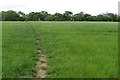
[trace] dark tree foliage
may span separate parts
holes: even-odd
[[[14,11],[10,10],[11,11],[2,11],[2,20],[5,21],[17,21],[21,20],[21,16],[20,18],[19,14]]]
[[[63,15],[59,13],[55,13],[53,16],[55,21],[62,21],[63,19]]]
[[[20,21],[24,21],[28,18],[27,17],[24,12],[18,11],[18,15],[20,16]]]
[[[84,21],[90,21],[90,16],[92,15],[88,14],[84,14]]]
[[[84,13],[82,12],[79,13],[72,16],[72,20],[77,21],[83,21],[84,19]]]
[[[71,21],[72,19],[72,15],[74,14],[70,11],[65,11],[65,13],[63,13],[63,21]]]
[[[45,18],[49,15],[48,12],[44,11],[41,11],[40,14],[41,15],[40,18],[41,21],[45,21]]]
[[[45,21],[55,21],[54,15],[48,15],[45,19]]]
[[[28,14],[28,19],[26,20],[31,21],[38,21],[40,17],[39,18],[39,13],[35,12],[32,12]]]
[[[0,21],[2,21],[2,12],[0,12]]]
[[[62,14],[60,13],[50,14],[46,11],[36,12],[30,12],[29,14],[25,14],[25,13],[20,11],[16,12],[17,11],[8,10],[10,11],[1,11],[0,14],[0,21],[120,21],[120,16],[119,16],[116,14],[110,13],[100,14],[96,16],[93,16],[93,15],[82,12],[78,13],[73,15],[73,12],[69,11],[64,11],[66,12]]]

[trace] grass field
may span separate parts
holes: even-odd
[[[33,31],[29,25],[25,23],[17,22],[3,22],[3,41],[2,46],[3,44],[2,49],[3,55],[2,60],[3,58],[3,77],[7,78],[22,77],[32,77],[32,73],[31,70],[34,70],[34,64],[35,62],[33,60],[33,56],[37,55],[36,54],[34,50],[35,49],[33,35]]]
[[[2,22],[0,22],[0,80],[2,77]]]
[[[33,59],[37,57],[37,52],[35,51],[36,47],[34,43],[35,41],[33,36],[36,35],[40,39],[41,45],[40,45],[43,51],[43,53],[47,55],[47,58],[48,68],[46,73],[48,78],[110,78],[117,77],[118,69],[118,57],[117,59],[118,53],[118,45],[117,47],[118,41],[117,42],[118,38],[117,39],[118,33],[118,28],[117,23],[113,22],[3,22],[3,42],[2,46],[3,60],[3,76],[4,78],[15,77],[31,77],[36,74],[35,73],[35,65],[36,61]]]

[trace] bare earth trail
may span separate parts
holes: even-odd
[[[40,69],[40,67],[47,67],[47,64],[45,63],[40,62],[42,61],[46,61],[46,56],[45,55],[41,55],[44,57],[40,57],[40,60],[37,64],[38,69],[37,76],[37,77],[44,78],[46,77],[46,70]]]
[[[46,55],[42,52],[40,41],[38,34],[36,32],[32,26],[31,27],[33,31],[33,34],[35,42],[36,48],[37,46],[36,52],[38,53],[37,57],[40,59],[36,61],[38,62],[35,63],[37,63],[35,67],[36,67],[36,73],[37,71],[36,77],[33,78],[46,78],[47,75],[46,74],[48,66],[47,63],[47,59]]]
[[[36,78],[45,78],[46,77],[46,73],[47,69],[46,71],[47,67],[47,62],[46,64],[47,60],[46,55],[41,52],[43,51],[39,48],[38,50],[37,48],[38,56],[40,56],[36,66],[37,71],[37,75]],[[38,38],[36,41],[36,46],[40,46],[40,40]]]

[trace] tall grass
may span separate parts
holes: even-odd
[[[40,40],[41,46],[43,53],[47,55],[48,67],[47,72],[48,78],[113,78],[117,77],[118,63],[117,59],[118,53],[118,48],[117,44],[118,44],[117,38],[118,34],[117,23],[101,22],[3,22],[3,36],[2,41],[3,39],[2,49],[3,57],[2,55],[3,61],[3,78],[8,78],[23,77],[27,78],[28,76],[29,78],[33,76],[33,73],[35,69],[35,63],[34,58],[37,54],[35,51],[35,41],[33,35],[34,35],[33,30],[34,29],[37,36]]]
[[[22,22],[3,22],[3,37],[2,50],[3,54],[2,59],[3,65],[2,70],[3,68],[3,78],[28,78],[32,77],[34,71],[32,71],[36,69],[35,68],[34,66],[36,62],[33,60],[33,56],[35,56],[36,55],[34,42],[33,35],[33,31],[29,24]]]
[[[0,80],[2,77],[2,22],[0,20]]]
[[[118,48],[117,44],[118,44],[117,38],[118,34],[117,23],[101,22],[31,22],[31,25],[36,29],[40,36],[42,45],[43,45],[44,50],[43,50],[46,55],[47,53],[48,59],[49,68],[47,73],[49,78],[113,78],[117,77],[118,63],[117,59],[118,53]]]

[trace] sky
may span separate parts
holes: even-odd
[[[0,11],[5,11],[9,10],[22,11],[26,13],[26,14],[30,12],[35,12],[46,11],[52,14],[57,13],[55,12],[64,13],[66,11],[71,11],[75,14],[80,12],[82,11],[86,13],[88,13],[94,15],[95,15],[108,12],[117,13],[118,13],[118,4],[119,0],[1,0],[0,5]]]

